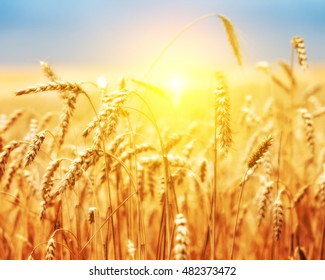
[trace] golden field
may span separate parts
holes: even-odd
[[[97,69],[78,69],[54,67],[42,61],[41,69],[1,68],[0,103],[0,259],[254,259],[325,259],[325,249],[325,91],[323,83],[324,68],[311,65],[304,70],[306,59],[301,46],[292,48],[292,56],[286,60],[259,64],[255,67],[237,67],[231,70],[193,71],[190,76],[159,77],[152,80],[137,79],[132,75],[117,73],[119,80],[108,77],[104,78]],[[238,61],[239,55],[235,39],[229,36],[229,42]]]

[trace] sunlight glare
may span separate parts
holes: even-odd
[[[98,77],[97,81],[97,85],[100,90],[106,90],[106,89],[108,85],[108,83],[105,77],[103,76],[99,76],[101,77]]]
[[[181,77],[177,76],[174,76],[169,79],[169,89],[171,97],[175,106],[178,106],[180,102],[181,96],[183,94],[185,85],[184,86],[184,81]]]

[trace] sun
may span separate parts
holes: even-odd
[[[182,78],[178,76],[174,76],[170,78],[169,83],[171,89],[175,92],[179,92],[183,90],[184,86],[184,82]]]
[[[180,76],[178,76],[174,75],[176,76],[171,76],[168,81],[168,91],[173,101],[175,106],[178,106],[180,102],[182,94],[184,93],[185,87],[184,79]]]

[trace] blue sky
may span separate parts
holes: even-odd
[[[242,1],[200,0],[173,0],[157,1],[141,0],[137,1],[125,0],[108,1],[100,0],[66,0],[44,1],[0,0],[0,65],[32,65],[44,60],[57,64],[76,65],[110,65],[114,67],[135,67],[140,64],[149,65],[160,50],[177,31],[197,17],[210,13],[220,13],[231,19],[236,29],[243,51],[244,63],[254,63],[261,60],[275,61],[284,58],[288,58],[291,36],[300,35],[305,38],[308,57],[311,62],[325,62],[325,1],[317,0],[282,0],[265,1],[251,0]],[[204,46],[211,43],[211,47],[219,43],[216,37],[223,29],[211,20],[200,24],[191,31],[180,41],[186,46],[191,45],[195,38]],[[197,48],[198,54],[194,46],[192,56],[196,56],[208,49]]]

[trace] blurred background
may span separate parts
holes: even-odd
[[[29,1],[19,0],[0,0],[0,97],[10,96],[18,88],[44,81],[39,68],[39,61],[47,61],[64,80],[87,80],[96,81],[100,74],[107,78],[109,84],[116,84],[117,80],[124,74],[141,80],[152,63],[163,48],[178,31],[195,19],[206,14],[216,13],[224,15],[232,21],[238,37],[242,52],[244,68],[239,68],[233,55],[220,19],[213,17],[200,22],[183,34],[164,54],[146,80],[172,91],[177,103],[181,91],[200,89],[208,92],[211,88],[212,73],[219,69],[231,69],[232,77],[230,83],[247,81],[250,73],[258,61],[267,61],[277,67],[279,59],[290,60],[291,47],[290,43],[292,36],[299,35],[305,39],[309,65],[312,70],[320,68],[325,59],[325,1],[317,0],[279,0],[269,1],[249,0],[245,1],[199,0],[175,0],[161,1],[139,0],[135,1],[127,0],[112,1],[98,0],[72,0],[68,1],[58,0]],[[308,79],[316,74],[307,71],[304,75]]]
[[[17,0],[0,0],[0,65],[35,65],[40,59],[65,65],[98,66],[120,70],[146,68],[151,63],[162,48],[181,28],[199,16],[211,13],[220,13],[232,20],[241,44],[245,63],[254,63],[260,60],[272,61],[281,58],[287,58],[290,51],[290,40],[292,36],[299,35],[305,38],[309,61],[314,63],[323,62],[325,58],[325,1],[319,0],[279,0],[269,1],[249,0],[245,1],[199,0],[174,0],[170,1],[130,0],[109,1],[101,0],[57,0],[31,1]],[[168,53],[170,59],[177,55],[180,61],[189,59],[205,64],[223,64],[235,62],[228,49],[227,42],[222,26],[214,17],[200,23],[181,37]]]

